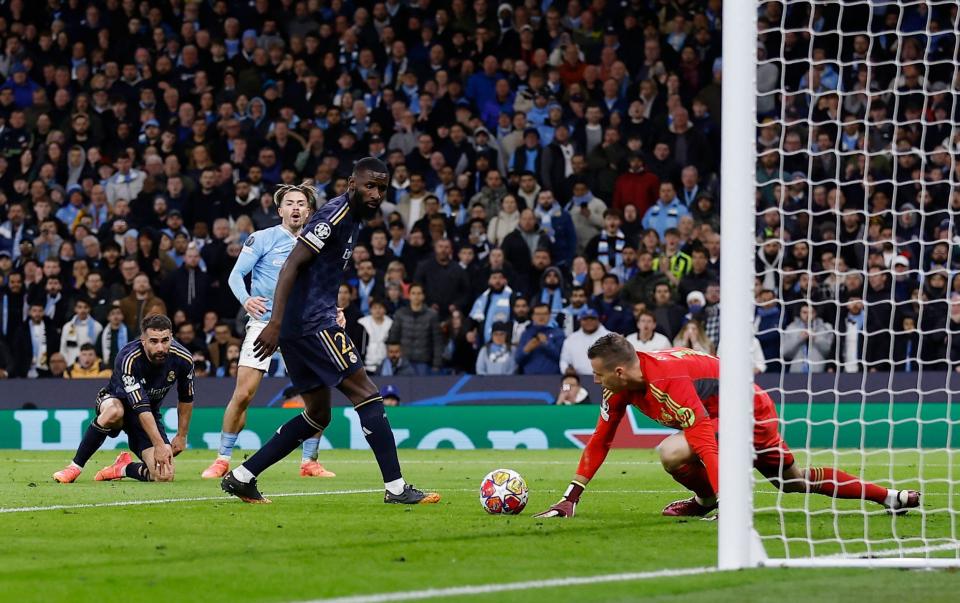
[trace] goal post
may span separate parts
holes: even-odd
[[[719,447],[721,504],[718,520],[718,567],[872,567],[931,568],[960,567],[960,195],[960,17],[952,0],[888,0],[724,1],[722,17],[721,216],[720,416]],[[779,415],[776,424],[801,468],[812,467],[819,494],[782,493],[754,469],[753,431],[763,417],[754,418],[753,385],[756,381],[770,394]],[[906,489],[922,492],[921,505],[906,515],[890,514],[884,506]],[[767,359],[767,372],[755,377],[750,357],[757,338]]]
[[[755,152],[756,88],[756,48],[757,12],[752,2],[728,1],[723,3],[722,51],[721,190],[721,222],[722,244],[720,275],[722,298],[721,303],[719,356],[721,360],[719,397],[722,410],[719,420],[719,483],[724,501],[718,519],[718,568],[723,569],[738,569],[757,565],[759,548],[753,546],[753,501],[752,460],[753,376],[750,353],[753,332]]]

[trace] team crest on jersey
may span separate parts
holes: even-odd
[[[167,381],[172,383],[175,379],[175,372],[173,371],[169,371],[167,375]]]
[[[324,222],[319,222],[314,228],[314,234],[320,239],[325,239],[329,237],[331,233],[330,225]]]

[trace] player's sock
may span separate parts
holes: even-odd
[[[386,490],[392,494],[399,496],[403,493],[404,487],[406,484],[405,480],[402,477],[397,479],[390,482],[385,482],[384,486]]]
[[[239,433],[234,433],[222,432],[220,445],[218,453],[218,458],[230,461],[232,455],[232,451],[238,438]]]
[[[88,427],[84,435],[73,459],[73,463],[81,469],[89,459],[102,445],[109,434],[109,430],[99,425],[95,417]]]
[[[151,481],[149,471],[146,465],[140,461],[136,463],[129,463],[125,468],[125,475],[130,478],[138,480],[138,481],[147,482]]]
[[[382,398],[379,394],[375,394],[355,407],[360,420],[362,430],[370,447],[373,451],[382,474],[385,486],[392,494],[401,494],[403,487],[402,478],[394,436],[387,418]],[[398,480],[400,480],[399,492],[395,491]]]
[[[716,501],[716,495],[712,488],[707,471],[703,464],[698,462],[686,464],[670,472],[675,481],[676,481],[695,494],[698,504],[705,506],[712,506]]]
[[[314,437],[309,438],[303,442],[302,451],[302,463],[306,463],[317,460],[318,456],[318,451],[320,439],[320,435],[319,434]]]
[[[831,496],[842,499],[866,499],[883,505],[888,495],[887,488],[861,480],[855,476],[834,468],[824,467],[814,467],[806,469],[810,492]]]
[[[234,470],[234,475],[241,481],[248,482],[268,468],[288,455],[306,440],[318,432],[318,427],[307,420],[303,412],[280,427],[272,438],[259,450],[241,465],[238,469],[245,469],[242,474]],[[250,472],[250,477],[245,480],[246,472]]]
[[[896,509],[900,508],[901,504],[899,497],[900,490],[891,489],[887,489],[887,493],[883,503],[887,508],[892,509]]]

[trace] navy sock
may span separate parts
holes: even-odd
[[[130,463],[125,468],[125,476],[144,482],[148,482],[151,481],[149,471],[145,464],[141,462],[136,463]]]
[[[386,416],[382,397],[377,394],[365,400],[355,407],[364,433],[367,441],[373,451],[381,471],[385,484],[402,478],[395,440],[388,420]]]
[[[95,418],[88,427],[83,437],[72,462],[82,468],[89,459],[102,445],[110,432],[106,429],[100,426]]]
[[[313,436],[325,427],[313,424],[306,418],[306,414],[302,413],[280,427],[275,435],[249,459],[243,462],[243,467],[250,471],[256,477],[269,467],[284,458],[297,448],[307,439]]]

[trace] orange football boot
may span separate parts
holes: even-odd
[[[125,475],[125,468],[133,461],[130,453],[125,451],[120,453],[113,464],[98,471],[94,477],[95,481],[110,481],[122,479]]]
[[[217,458],[209,467],[202,472],[201,477],[204,479],[218,479],[223,477],[230,469],[230,464],[228,460],[221,458]]]
[[[60,483],[72,483],[78,478],[81,473],[81,469],[72,464],[70,464],[64,469],[53,474],[53,479]]]
[[[336,474],[330,471],[325,469],[323,465],[316,461],[312,460],[301,464],[300,469],[300,477],[319,477],[330,478],[335,477]]]

